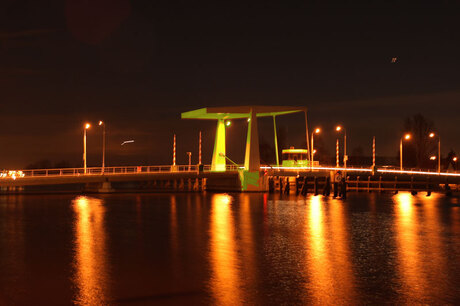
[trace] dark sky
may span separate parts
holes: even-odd
[[[340,6],[310,3],[284,5],[266,0],[263,5],[216,2],[212,6],[189,5],[190,1],[112,0],[7,0],[0,3],[0,67],[1,133],[0,168],[21,168],[40,159],[67,160],[74,166],[81,165],[83,122],[107,121],[108,141],[108,164],[163,164],[171,162],[172,134],[177,133],[179,162],[186,163],[186,152],[191,151],[196,159],[198,130],[204,130],[205,162],[210,162],[215,122],[180,121],[180,112],[208,106],[243,105],[295,105],[309,107],[310,127],[319,126],[330,132],[336,123],[343,123],[348,130],[349,150],[362,145],[366,154],[370,154],[372,136],[377,136],[378,154],[395,156],[405,117],[420,113],[433,121],[442,138],[442,147],[445,155],[451,148],[459,152],[460,74],[460,10],[448,1],[441,1],[434,7],[427,1],[418,1],[416,6],[399,5],[400,1],[367,1],[367,5],[349,4],[356,1],[342,1]],[[294,115],[280,120],[280,127],[287,131],[286,145],[300,146],[304,138],[303,116]],[[241,122],[231,126],[228,133],[229,156],[241,163],[244,149],[245,123]],[[97,166],[100,161],[101,131],[94,125],[88,132],[89,165]],[[272,130],[269,120],[261,123],[263,141],[270,141]],[[336,136],[331,132],[322,134],[322,141],[333,151]],[[120,142],[133,138],[136,143],[121,147]]]

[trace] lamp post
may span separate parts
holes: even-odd
[[[312,170],[314,158],[314,134],[318,134],[322,131],[321,130],[320,128],[316,128],[312,133],[311,140],[311,153],[310,151],[311,157],[311,161],[310,166]]]
[[[102,153],[102,167],[101,171],[103,175],[105,168],[105,156],[106,138],[106,131],[105,126],[106,126],[104,122],[103,121],[99,121],[99,126],[102,126],[103,132],[103,136]]]
[[[404,140],[408,140],[412,137],[411,136],[410,134],[405,134],[402,138],[401,136],[400,143],[400,169],[402,172],[403,168],[403,138]]]
[[[336,142],[336,166],[338,169],[339,165],[339,139],[337,139]]]
[[[344,152],[343,161],[344,167],[346,170],[348,157],[347,154],[347,140],[346,129],[340,125],[336,127],[336,131],[339,132],[341,132],[343,129],[344,137]]]
[[[441,143],[439,134],[437,135],[438,141],[438,173],[440,173],[441,169]],[[435,133],[431,132],[429,135],[430,138],[434,138],[436,135]]]
[[[191,157],[192,153],[190,152],[186,152],[186,153],[188,156],[189,161],[188,164],[188,171],[192,170],[191,169]]]
[[[202,133],[200,130],[199,135],[199,163],[197,164],[201,165],[202,163]]]
[[[87,129],[89,129],[91,125],[88,123],[87,122],[84,126],[83,146],[84,151],[83,154],[84,170],[84,174],[88,173],[87,172],[87,160],[86,155],[87,157],[86,148],[86,137],[87,139],[86,133]]]

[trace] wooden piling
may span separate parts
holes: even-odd
[[[302,195],[306,195],[308,192],[308,184],[307,186],[308,182],[307,177],[304,177],[302,186],[301,193]]]
[[[342,179],[342,184],[341,189],[342,199],[346,199],[347,197],[347,181],[345,177],[343,178]]]
[[[330,176],[327,176],[325,179],[325,183],[323,187],[323,193],[321,193],[325,196],[329,196],[330,194],[331,184],[330,180]]]
[[[318,179],[315,175],[314,180],[314,195],[317,196],[318,194]]]
[[[286,177],[285,180],[285,187],[284,192],[285,194],[289,194],[290,190],[290,188],[289,177]]]
[[[428,197],[431,196],[431,181],[429,177],[428,176],[426,186],[427,192],[426,196]]]
[[[397,194],[398,193],[397,184],[397,176],[395,176],[394,189],[394,194]]]

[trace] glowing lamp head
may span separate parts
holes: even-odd
[[[88,129],[92,126],[88,123],[85,124],[85,129]]]
[[[100,126],[103,125],[103,121],[99,121],[98,125]]]
[[[318,134],[322,131],[321,130],[320,128],[316,128],[314,132],[317,134]]]
[[[411,135],[409,134],[405,134],[404,139],[407,140],[411,139]]]
[[[456,162],[458,158],[457,157],[453,157],[453,161]]]
[[[429,135],[430,138],[433,138],[435,135],[432,131]]]
[[[337,132],[339,132],[343,129],[342,128],[341,126],[337,126],[336,129]]]
[[[431,155],[430,160],[436,160],[436,156],[432,156]]]
[[[230,126],[231,125],[231,121],[226,121],[225,125],[226,123],[226,126]]]
[[[314,154],[317,152],[315,148],[313,151],[313,155]]]

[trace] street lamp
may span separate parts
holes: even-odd
[[[86,146],[86,131],[92,126],[88,123],[87,122],[84,126],[84,130],[83,145],[84,149],[83,156],[84,167],[84,171],[85,175],[87,173],[87,169]]]
[[[458,170],[458,166],[457,161],[458,159],[455,155],[452,159],[452,160],[455,164],[455,170],[457,171]]]
[[[411,139],[411,135],[409,134],[405,134],[402,138],[401,136],[400,143],[400,169],[402,172],[403,168],[403,139],[405,140],[409,140]]]
[[[344,153],[343,160],[344,168],[348,167],[347,166],[347,162],[348,158],[347,153],[347,139],[346,130],[345,128],[341,126],[337,126],[336,129],[337,132],[341,132],[343,129],[344,137]]]
[[[310,163],[311,168],[313,167],[314,155],[314,134],[318,134],[322,131],[321,130],[320,128],[316,128],[312,133],[311,140],[311,153],[310,151],[311,157],[311,165]]]
[[[98,125],[103,127],[103,137],[102,154],[102,167],[101,172],[103,175],[105,168],[105,156],[106,138],[106,131],[105,126],[106,126],[104,122],[103,121],[99,121]]]
[[[441,169],[441,144],[440,137],[441,136],[437,135],[438,140],[438,173],[440,173]],[[436,135],[435,133],[431,132],[429,135],[430,138],[434,138]]]

